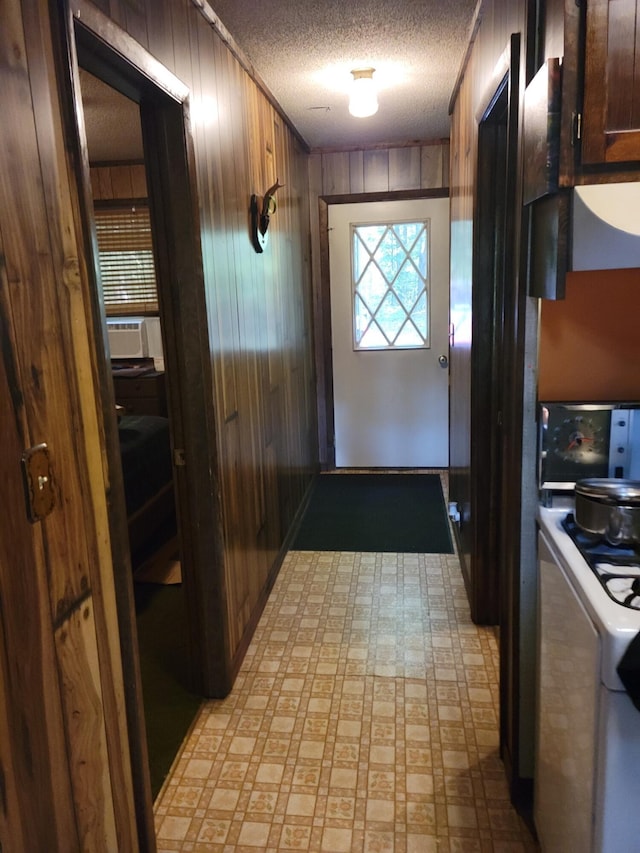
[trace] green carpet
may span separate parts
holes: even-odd
[[[435,474],[326,474],[318,477],[292,546],[293,550],[377,552],[421,553],[453,553],[448,519],[439,476]]]
[[[184,595],[181,585],[167,585],[147,583],[134,583],[141,672],[152,794],[156,797],[203,700],[190,691],[187,676],[189,672],[186,617]]]

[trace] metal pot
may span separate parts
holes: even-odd
[[[627,544],[634,545],[640,543],[640,481],[620,479],[592,478],[577,481],[575,488],[575,520],[579,527],[587,532],[605,537],[607,541],[613,545]]]

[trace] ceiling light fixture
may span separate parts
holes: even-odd
[[[360,69],[352,70],[353,80],[349,105],[349,112],[355,117],[367,117],[376,113],[378,109],[378,103],[376,90],[373,76],[375,69],[371,68]]]

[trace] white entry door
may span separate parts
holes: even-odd
[[[448,415],[449,198],[329,205],[330,278],[336,467],[448,467]]]

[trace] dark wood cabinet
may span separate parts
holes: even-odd
[[[124,413],[130,415],[158,415],[166,417],[167,413],[165,385],[165,374],[154,370],[140,375],[126,375],[123,370],[115,373],[113,377],[116,404],[124,408]]]
[[[546,0],[545,55],[562,55],[561,74],[561,99],[559,187],[571,187],[582,184],[615,182],[637,180],[640,167],[640,52],[635,47],[640,44],[640,0]]]
[[[640,161],[640,59],[637,48],[640,43],[640,0],[590,0],[586,5],[586,25],[584,79],[584,101],[582,121],[582,163],[587,164],[618,163]]]

